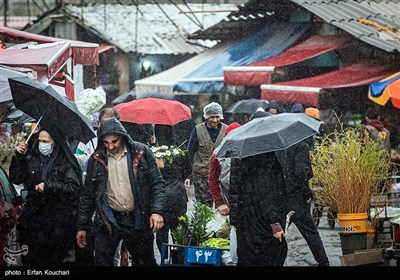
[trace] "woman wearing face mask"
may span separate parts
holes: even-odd
[[[78,205],[80,192],[82,187],[81,172],[78,162],[68,146],[65,137],[55,128],[42,128],[37,134],[36,139],[30,143],[21,142],[17,147],[10,166],[10,178],[14,184],[23,184],[28,193],[23,211],[18,220],[18,226],[20,245],[28,245],[28,251],[22,260],[24,266],[57,266],[61,265],[69,250],[73,248],[75,233],[74,223]]]

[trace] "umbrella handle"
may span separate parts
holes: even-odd
[[[25,143],[29,143],[28,142],[36,129],[38,126],[43,116],[44,115],[42,115],[37,122],[34,128],[35,129],[32,129],[28,137],[25,142]]]

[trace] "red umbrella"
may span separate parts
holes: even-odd
[[[191,111],[188,106],[178,101],[155,98],[146,98],[144,99],[135,100],[128,102],[119,104],[113,107],[120,112],[120,121],[130,122],[140,124],[155,124],[174,125],[178,123],[191,118]]]

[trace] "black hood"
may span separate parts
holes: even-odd
[[[123,137],[125,141],[125,143],[131,146],[134,146],[133,141],[120,121],[114,118],[108,118],[102,122],[98,130],[98,139],[99,137],[98,145],[103,145],[103,141],[101,141],[106,135],[118,135]]]

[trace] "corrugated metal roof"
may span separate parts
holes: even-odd
[[[389,52],[400,51],[400,0],[356,0],[290,0],[296,3],[315,14],[328,23],[338,27],[346,31],[355,37],[371,45]],[[364,23],[359,20],[365,18]]]
[[[271,0],[267,1],[263,0],[250,0],[244,5],[238,6],[239,10],[228,15],[227,19],[204,31],[199,31],[188,37],[198,39],[203,38],[223,40],[231,36],[240,36],[241,31],[245,34],[250,30],[254,30],[256,25],[260,26],[275,21],[289,21],[288,14],[292,11],[298,10],[298,5],[308,10],[328,23],[333,25],[349,33],[356,38],[385,51],[390,52],[400,51],[400,0]],[[362,18],[367,20],[363,23],[358,20]]]
[[[109,4],[105,5],[87,5],[86,6],[68,5],[64,8],[66,12],[80,22],[80,24],[89,28],[100,37],[121,49],[125,52],[136,52],[142,54],[177,54],[198,53],[204,51],[203,45],[208,48],[215,45],[217,41],[188,41],[187,36],[202,28],[207,28],[222,20],[232,11],[236,9],[236,5],[230,4],[188,4],[188,6],[181,4],[174,5],[172,4],[149,4],[139,5],[138,12],[135,5],[123,5]],[[138,14],[138,34],[136,34],[136,24]],[[196,13],[188,13],[189,9]],[[199,44],[192,44],[191,42]]]
[[[191,39],[212,39],[222,41],[233,39],[239,39],[244,36],[250,34],[264,25],[269,22],[276,21],[275,17],[278,11],[280,12],[288,9],[289,0],[249,0],[246,4],[237,6],[238,10],[231,13],[224,20],[205,30],[200,30],[188,36]],[[296,7],[293,3],[291,7]]]

